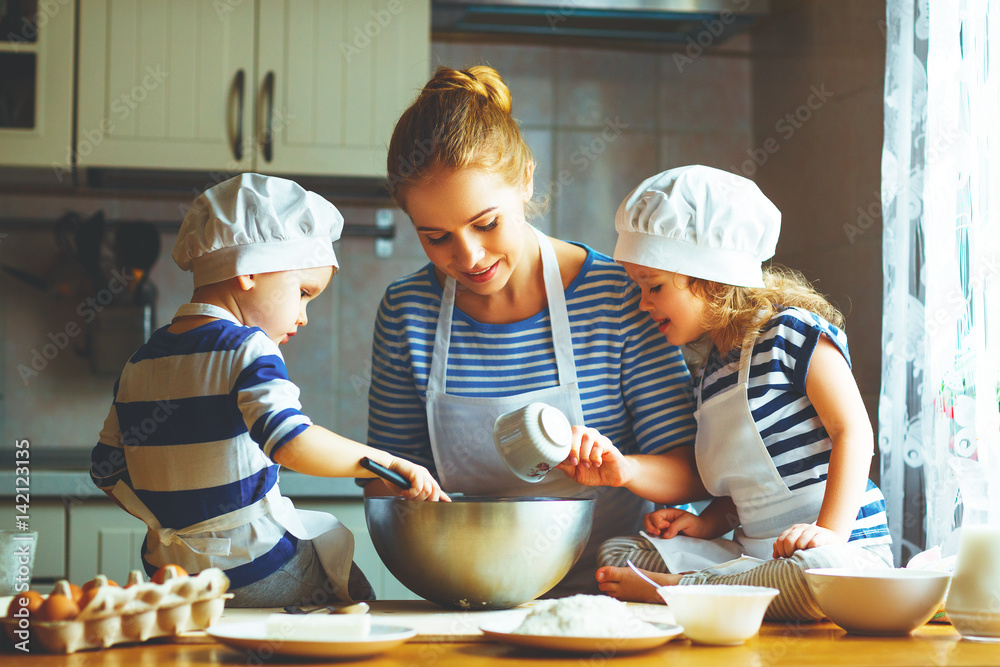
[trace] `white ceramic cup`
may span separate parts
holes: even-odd
[[[493,431],[494,442],[501,459],[516,476],[527,482],[539,482],[556,465],[564,461],[572,449],[572,428],[567,418],[558,408],[542,403],[536,402],[497,418]]]
[[[965,640],[1000,642],[1000,525],[962,526],[959,544],[958,559],[945,606],[948,619]]]

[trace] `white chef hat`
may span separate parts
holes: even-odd
[[[339,265],[332,244],[340,237],[344,218],[332,203],[290,180],[252,173],[244,173],[212,187],[196,198],[181,225],[172,256],[181,269],[193,271],[195,287],[222,281],[236,276]]]
[[[643,181],[621,204],[616,214],[615,225],[618,237],[613,259],[717,282],[746,287],[763,287],[762,262],[773,256],[780,229],[780,212],[752,181],[729,172],[699,165],[674,168]]]

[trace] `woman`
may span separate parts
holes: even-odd
[[[545,237],[525,221],[532,204],[534,162],[511,114],[511,94],[496,71],[486,66],[459,71],[442,66],[397,123],[389,146],[388,183],[395,200],[413,221],[430,264],[388,287],[378,313],[374,333],[372,381],[369,398],[369,444],[427,467],[438,476],[445,491],[482,496],[598,497],[593,533],[582,557],[553,594],[595,592],[596,547],[605,539],[639,527],[650,504],[625,489],[590,489],[555,471],[538,484],[522,483],[501,461],[491,438],[495,418],[538,400],[561,408],[574,424],[574,456],[586,455],[596,438],[606,436],[625,453],[663,456],[663,480],[671,479],[671,468],[690,469],[695,429],[689,375],[678,349],[669,345],[638,306],[640,294],[619,265],[588,247]],[[366,496],[394,493],[378,479],[365,487]],[[686,502],[703,489],[676,487],[676,502]]]

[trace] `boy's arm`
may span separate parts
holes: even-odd
[[[117,505],[125,511],[131,514],[111,492],[117,482],[121,480],[130,483],[127,465],[124,450],[125,445],[121,433],[115,407],[113,403],[100,433],[98,442],[93,449],[91,454],[92,464],[90,474],[92,482],[99,488]]]
[[[375,475],[360,465],[360,459],[366,457],[408,478],[412,484],[411,488],[403,493],[404,497],[415,499],[448,500],[447,496],[426,469],[387,453],[346,438],[317,425],[312,425],[272,452],[270,457],[278,464],[301,473],[323,477],[374,477]]]

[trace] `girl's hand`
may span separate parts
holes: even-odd
[[[595,429],[579,426],[573,426],[572,450],[565,460],[555,467],[580,484],[588,486],[624,486],[631,473],[631,467],[627,458],[612,444],[610,440]]]
[[[645,531],[651,535],[666,539],[682,534],[692,537],[710,539],[708,528],[700,517],[684,510],[676,508],[663,508],[647,514],[644,519]]]
[[[389,463],[389,468],[407,478],[411,484],[411,488],[407,490],[399,490],[402,497],[411,500],[426,500],[450,502],[450,498],[446,495],[437,482],[426,468],[397,457]],[[391,488],[398,488],[392,484]]]
[[[789,557],[796,551],[832,544],[844,545],[845,541],[840,535],[833,531],[813,524],[795,524],[783,532],[773,545],[773,558]]]

